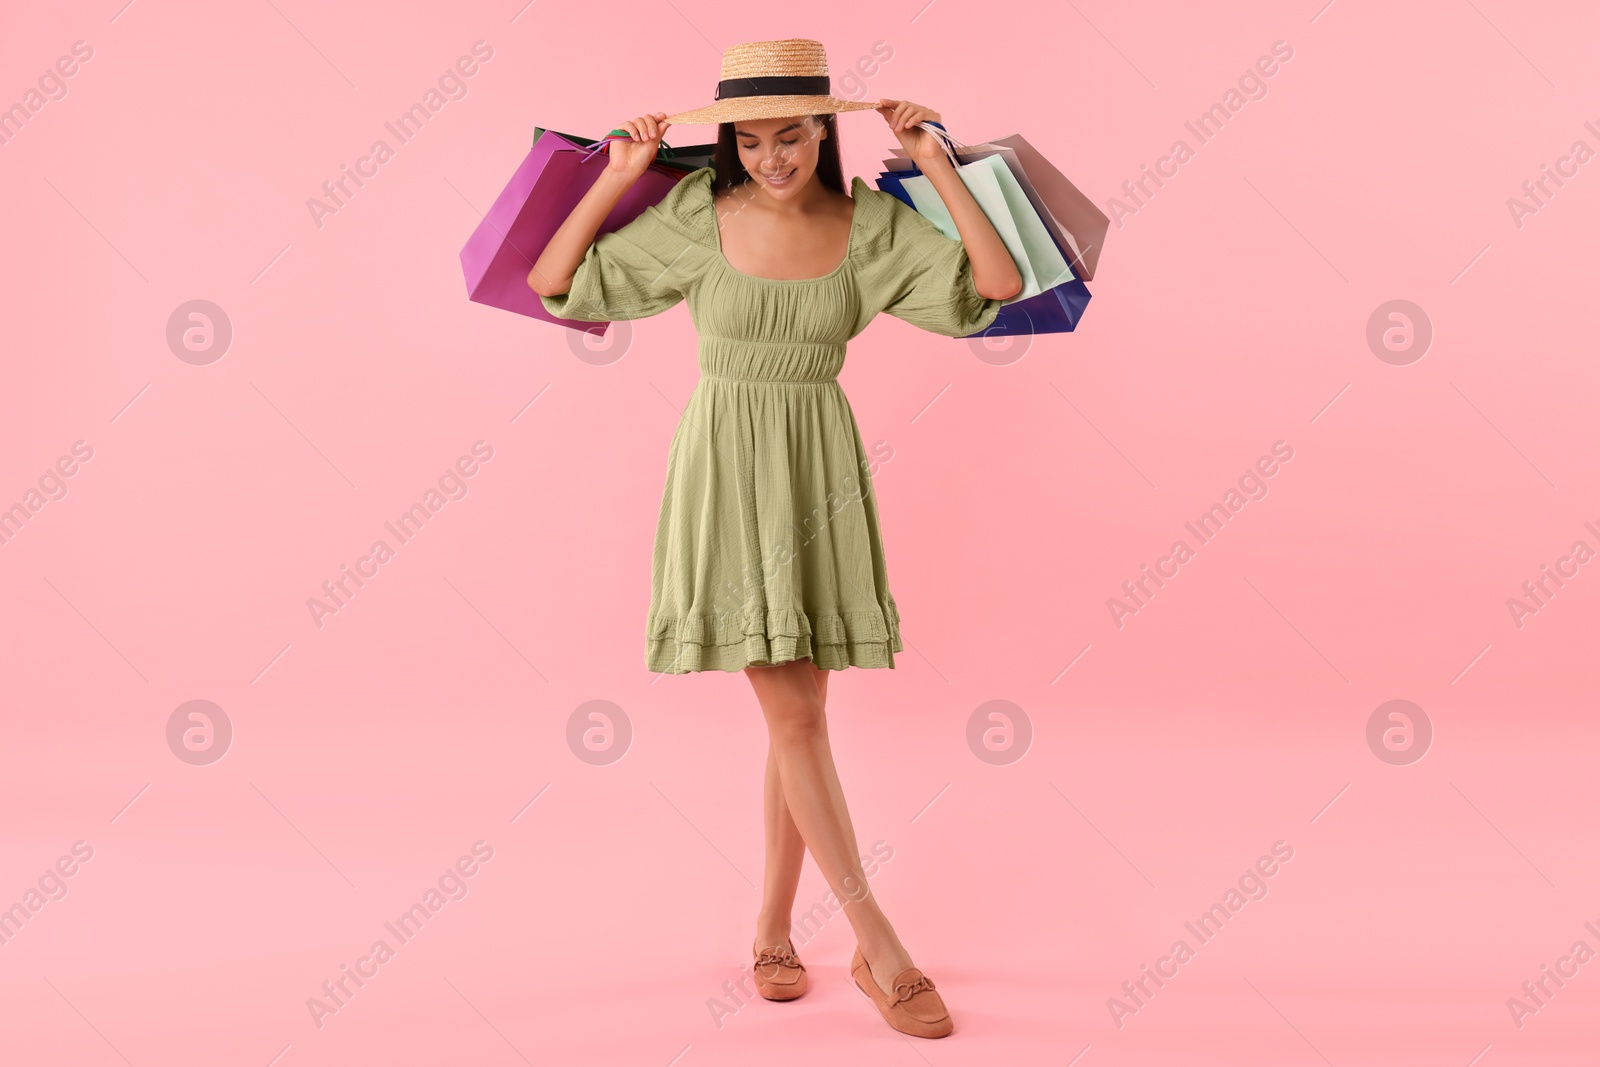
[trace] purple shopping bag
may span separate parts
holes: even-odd
[[[1002,305],[991,325],[985,330],[971,336],[982,336],[1007,334],[1026,335],[1074,331],[1092,295],[1081,278],[1074,278],[1026,299]],[[901,183],[904,178],[922,172],[913,165],[904,171],[883,171],[875,180],[879,189],[896,197],[914,209],[915,205]]]
[[[536,130],[532,148],[459,253],[470,300],[589,332],[603,332],[608,324],[564,319],[550,314],[526,281],[530,270],[552,235],[608,165],[607,155],[596,141],[542,129]],[[662,155],[632,185],[600,226],[599,234],[616,230],[640,215],[647,207],[660,202],[682,177],[709,160],[710,145],[679,149],[675,154],[663,144]]]

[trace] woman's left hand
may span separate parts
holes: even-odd
[[[938,113],[921,105],[905,100],[881,99],[877,109],[889,124],[911,159],[920,162],[946,157],[939,141],[927,130],[916,128],[918,123],[925,121],[939,122],[941,117]]]

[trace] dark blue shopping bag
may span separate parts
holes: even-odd
[[[1074,330],[1090,299],[1091,294],[1081,279],[1075,278],[1027,299],[1002,306],[992,324],[985,330],[969,336],[982,336],[992,334],[1031,334],[1069,332]],[[915,205],[902,184],[904,178],[922,173],[919,168],[904,171],[882,172],[876,179],[877,188],[893,195],[914,209]],[[1064,256],[1071,260],[1071,251],[1062,248]]]

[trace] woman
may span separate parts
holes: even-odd
[[[803,858],[808,847],[858,936],[851,976],[895,1030],[923,1037],[944,1037],[954,1026],[938,992],[913,962],[868,887],[828,741],[825,714],[828,670],[893,667],[893,653],[902,651],[898,613],[888,586],[868,457],[837,377],[848,342],[881,310],[943,336],[980,333],[1023,282],[1005,247],[924,123],[939,115],[910,101],[849,102],[831,98],[824,49],[815,41],[794,39],[737,45],[724,52],[717,104],[676,115],[648,114],[621,124],[629,139],[610,142],[608,168],[557,230],[529,273],[529,283],[556,316],[587,321],[644,317],[687,299],[698,331],[701,375],[673,439],[655,544],[646,661],[651,670],[672,673],[744,670],[770,729],[764,796],[767,858],[754,948],[757,991],[770,1000],[795,999],[809,984],[787,933]],[[845,196],[834,115],[876,108],[948,206],[962,239],[955,242],[901,201],[856,179]],[[721,124],[712,166],[695,171],[634,221],[595,240],[600,224],[653,159],[667,127],[678,122]]]

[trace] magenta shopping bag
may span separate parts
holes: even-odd
[[[541,129],[536,131],[532,148],[459,253],[470,300],[582,330],[603,332],[607,324],[564,319],[550,314],[527,282],[528,273],[550,238],[609,163],[599,142]],[[618,229],[661,201],[674,185],[696,167],[709,163],[710,146],[695,146],[674,152],[663,145],[661,157],[631,186],[599,228],[601,234]]]

